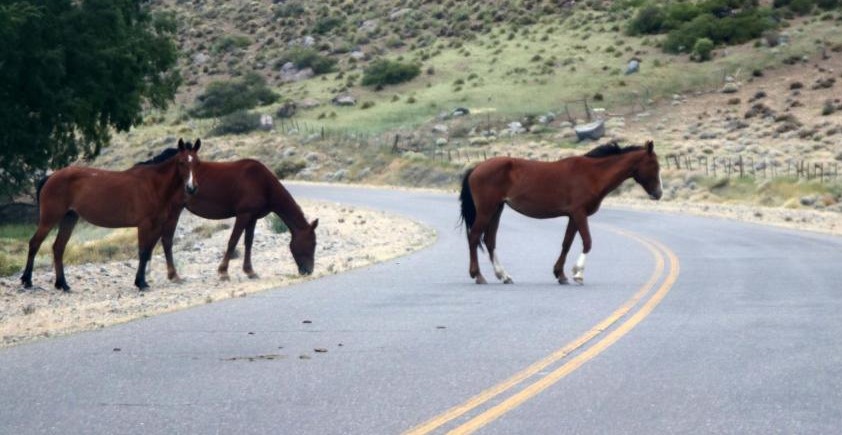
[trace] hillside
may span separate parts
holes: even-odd
[[[715,201],[749,201],[772,205],[798,205],[805,195],[832,195],[835,200],[804,200],[811,205],[839,202],[838,179],[825,184],[785,177],[795,162],[821,162],[829,172],[842,152],[835,137],[842,124],[833,93],[839,76],[842,39],[839,9],[798,16],[787,9],[775,9],[778,29],[739,45],[716,44],[711,61],[697,62],[685,53],[669,54],[662,49],[670,34],[628,35],[629,22],[643,7],[641,2],[415,1],[378,1],[361,2],[153,1],[154,10],[172,13],[183,26],[179,39],[185,83],[174,110],[149,117],[149,124],[117,139],[97,162],[117,167],[142,158],[179,136],[207,137],[221,121],[194,119],[190,110],[210,82],[233,80],[256,71],[281,98],[255,111],[275,117],[272,130],[209,138],[205,158],[255,157],[268,163],[280,176],[317,180],[451,186],[465,165],[489,155],[502,154],[548,159],[579,152],[593,144],[576,142],[571,125],[595,116],[607,118],[607,137],[633,143],[653,137],[663,157],[680,155],[685,160],[745,158],[743,180],[721,183],[722,172],[670,168],[665,174],[674,188],[673,198]],[[380,58],[420,65],[421,74],[408,82],[383,86],[362,86],[365,69]],[[311,76],[306,68],[289,67],[290,59],[305,52],[311,65],[330,64],[326,71]],[[753,188],[774,177],[781,188],[760,199]],[[639,73],[625,75],[626,64],[632,58],[641,60]],[[336,96],[348,96],[356,102],[348,107],[330,103]],[[295,109],[290,119],[281,109],[292,104]],[[758,103],[759,116],[746,116]],[[734,94],[722,94],[723,87],[733,87]],[[738,174],[729,162],[729,176]]]

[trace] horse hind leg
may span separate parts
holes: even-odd
[[[501,216],[505,206],[501,204],[498,209],[492,217],[485,232],[483,239],[485,245],[487,249],[497,278],[506,284],[512,284],[514,279],[506,272],[498,258],[496,251],[496,237]]]
[[[78,221],[79,215],[75,212],[69,211],[62,219],[59,225],[59,230],[53,245],[53,249],[55,269],[56,273],[55,288],[69,293],[70,288],[66,281],[63,264],[63,255],[67,244],[72,234],[74,228]]]
[[[254,272],[251,261],[251,254],[254,237],[255,227],[258,219],[252,218],[245,227],[244,242],[244,255],[243,270],[250,279],[257,279],[259,276]]]
[[[221,280],[225,281],[229,280],[228,269],[229,262],[236,248],[236,246],[242,234],[248,220],[247,216],[243,215],[238,215],[235,222],[226,250],[223,256],[223,260],[218,267],[218,273]]]
[[[32,237],[29,242],[26,266],[21,277],[21,282],[25,288],[32,288],[32,274],[34,266],[34,259],[38,252],[42,243],[52,229],[62,218],[61,212],[53,212],[48,209],[48,205],[42,204],[42,208],[39,220],[38,228]]]

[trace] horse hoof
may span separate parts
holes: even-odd
[[[503,281],[504,284],[513,284],[514,282],[512,278],[510,277],[506,277]]]
[[[23,288],[28,289],[29,289],[33,287],[33,285],[31,281],[28,281],[22,280],[22,284]]]
[[[563,276],[558,278],[558,281],[560,285],[567,285],[569,284],[569,280],[565,277]]]
[[[487,282],[485,278],[481,275],[478,275],[476,278],[476,284],[487,284]]]
[[[179,276],[177,275],[168,279],[173,283],[177,284],[181,284],[185,282],[185,280]]]
[[[55,288],[62,291],[66,293],[70,293],[71,290],[69,286],[66,282],[56,282],[55,284]]]
[[[258,279],[259,277],[259,275],[254,272],[246,272],[248,278],[251,279]]]
[[[230,276],[226,273],[223,273],[219,274],[219,279],[222,281],[228,281],[230,280]]]
[[[583,285],[583,277],[574,277],[574,280],[577,284],[582,285]]]

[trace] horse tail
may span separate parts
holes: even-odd
[[[50,176],[48,175],[42,178],[37,182],[36,187],[36,203],[40,204],[40,194],[43,187]]]
[[[475,168],[471,168],[465,172],[462,182],[462,188],[460,193],[461,209],[461,219],[465,224],[467,233],[469,232],[475,221],[476,217],[476,209],[469,183],[469,178]]]

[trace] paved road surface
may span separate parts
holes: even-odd
[[[0,433],[195,433],[362,434],[472,432],[500,434],[715,433],[839,433],[842,427],[842,240],[704,218],[603,209],[593,221],[594,249],[588,260],[585,286],[558,286],[550,276],[565,226],[563,220],[533,221],[506,210],[498,241],[500,257],[517,284],[476,286],[468,279],[465,236],[456,230],[458,205],[453,195],[296,185],[296,196],[347,202],[401,213],[438,229],[438,243],[418,253],[342,275],[86,333],[0,350]],[[488,279],[494,277],[489,263],[480,263]],[[582,246],[577,239],[571,261]]]

